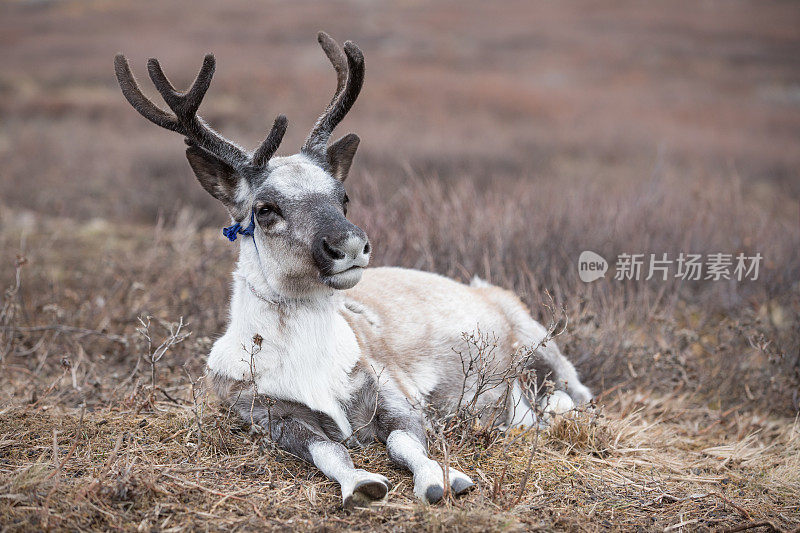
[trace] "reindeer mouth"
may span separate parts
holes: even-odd
[[[356,265],[354,265],[342,271],[321,277],[321,281],[326,285],[337,290],[345,290],[354,287],[360,280],[362,276],[364,268]]]

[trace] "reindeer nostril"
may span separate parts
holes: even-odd
[[[367,242],[364,246],[363,250],[363,254],[367,255],[370,254],[371,250],[371,247],[369,242]]]
[[[342,251],[335,248],[331,246],[328,242],[326,238],[322,238],[322,245],[323,249],[327,255],[336,260],[344,259],[345,255]]]

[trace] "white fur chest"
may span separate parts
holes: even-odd
[[[339,312],[337,300],[327,300],[307,305],[298,305],[289,313],[280,314],[273,305],[255,296],[244,283],[237,280],[231,308],[231,323],[224,336],[216,341],[209,356],[208,366],[212,372],[238,380],[255,381],[257,392],[276,399],[295,401],[331,416],[346,436],[352,429],[339,402],[350,397],[354,385],[349,376],[361,356],[355,335]],[[257,334],[263,339],[260,348],[254,345],[253,338]]]

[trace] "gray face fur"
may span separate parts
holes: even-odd
[[[331,170],[325,170],[304,154],[273,158],[266,168],[236,170],[219,161],[212,155],[196,147],[187,149],[187,157],[199,181],[211,194],[224,203],[235,220],[246,226],[252,211],[256,223],[255,238],[258,261],[272,290],[280,296],[289,297],[306,296],[328,289],[349,289],[360,280],[362,272],[369,262],[370,244],[364,231],[346,219],[347,197],[342,180],[334,177],[347,178],[342,166],[349,168],[355,149],[335,150],[340,143],[333,143],[328,152]]]
[[[254,193],[255,219],[267,249],[260,253],[270,255],[282,278],[281,287],[291,286],[294,292],[313,291],[320,284],[336,289],[349,289],[360,280],[362,272],[369,262],[370,244],[363,230],[346,219],[348,198],[342,183],[300,154],[285,158],[273,158],[266,178]]]

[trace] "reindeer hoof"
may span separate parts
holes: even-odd
[[[577,383],[568,388],[568,392],[571,398],[576,405],[581,405],[588,404],[592,400],[593,396],[591,392],[587,387],[580,383]]]
[[[463,494],[473,488],[475,485],[470,479],[465,476],[464,478],[459,477],[454,479],[451,484],[451,489],[455,495],[459,495]]]
[[[443,498],[444,492],[443,487],[439,485],[432,485],[427,488],[425,492],[425,499],[427,503],[432,504],[439,502]]]
[[[441,501],[444,496],[444,488],[441,482],[443,478],[443,472],[441,468],[435,461],[430,461],[430,468],[425,471],[419,472],[415,478],[415,487],[414,491],[419,499],[428,504],[433,504]],[[471,489],[474,485],[473,481],[466,475],[455,469],[449,468],[450,489],[453,495],[459,495],[464,493]]]
[[[379,474],[374,474],[365,472],[365,477],[357,481],[349,494],[345,495],[342,506],[346,509],[351,509],[355,507],[367,507],[373,502],[383,499],[388,493],[392,486],[388,479]]]
[[[551,394],[540,399],[538,403],[540,408],[545,414],[550,416],[563,414],[575,408],[575,403],[567,393],[560,390],[556,390]]]

